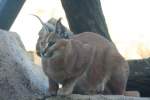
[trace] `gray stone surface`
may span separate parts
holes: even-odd
[[[51,97],[44,100],[150,100],[150,98],[145,98],[135,97],[131,97],[116,95],[112,95],[114,96],[110,95],[105,96],[103,95],[90,95],[92,96],[88,95],[72,95],[64,97],[59,96],[55,97]]]
[[[27,55],[27,53],[19,37],[16,33],[0,30],[0,100],[29,100],[35,96],[41,94],[46,93],[47,91],[48,86],[48,82],[47,78],[42,71],[41,67],[36,65],[31,61]]]

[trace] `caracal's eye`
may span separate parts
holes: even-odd
[[[48,47],[50,47],[56,43],[52,41],[48,43]]]

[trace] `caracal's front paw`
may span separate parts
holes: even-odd
[[[66,90],[62,88],[61,88],[57,91],[57,95],[62,96],[67,96],[72,94],[72,91]]]

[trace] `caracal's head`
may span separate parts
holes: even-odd
[[[49,27],[47,24],[43,23],[41,19],[37,16],[35,16],[39,19],[43,26],[42,30],[39,33],[39,37],[37,41],[36,48],[37,55],[41,56],[42,57],[50,57],[54,58],[55,57],[62,56],[63,53],[64,55],[66,45],[68,42],[68,37],[67,37],[61,34],[65,33],[64,32],[64,27],[61,23],[61,18],[58,20],[57,21],[55,26],[53,27]]]

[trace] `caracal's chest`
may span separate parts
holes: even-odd
[[[42,59],[42,63],[43,69],[46,75],[50,78],[54,80],[59,83],[61,83],[66,79],[69,77],[68,72],[67,74],[65,66],[63,62],[64,61],[59,60],[55,61],[55,60],[46,59]]]

